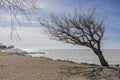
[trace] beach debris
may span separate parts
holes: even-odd
[[[90,80],[120,80],[120,71],[119,73],[120,69],[112,67],[108,68],[110,67],[106,67],[100,66],[101,65],[96,66],[89,64],[84,65],[86,64],[80,64],[80,66],[61,66],[61,72],[60,70],[61,75],[67,76],[68,77],[75,76],[79,76],[83,77],[83,76],[88,78]]]

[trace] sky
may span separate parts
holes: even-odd
[[[30,22],[23,18],[24,15],[20,14],[17,15],[17,18],[20,20],[21,24],[17,24],[16,20],[15,23],[15,31],[12,32],[16,33],[17,32],[20,37],[21,38],[18,40],[13,39],[12,41],[10,35],[11,32],[10,27],[1,27],[0,30],[0,43],[2,43],[8,45],[13,45],[18,48],[25,49],[86,49],[86,47],[68,44],[54,40],[51,40],[49,36],[45,34],[45,33],[38,21],[36,19],[40,17],[47,18],[47,17],[51,12],[55,13],[59,13],[59,14],[63,12],[68,11],[76,7],[84,6],[86,8],[95,8],[99,15],[104,17],[105,24],[106,28],[105,30],[105,34],[102,41],[102,48],[105,49],[120,49],[120,4],[120,0],[38,0],[37,5],[40,9],[38,10],[34,10],[32,13],[28,11],[27,13],[31,20],[31,25]],[[5,17],[5,19],[0,21],[2,22],[0,24],[4,25],[9,26],[10,21],[10,17],[9,13],[8,15],[6,10],[2,15],[6,16]],[[32,28],[31,26],[32,24]]]

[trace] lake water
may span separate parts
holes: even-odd
[[[82,50],[68,49],[63,49],[57,50],[58,49],[55,50],[32,50],[36,52],[37,51],[37,52],[41,52],[41,51],[46,53],[44,54],[38,54],[40,53],[33,54],[29,54],[33,57],[45,57],[55,59],[53,60],[59,59],[64,60],[68,60],[73,61],[78,63],[85,62],[89,63],[100,64],[98,57],[91,51],[93,50],[87,50],[89,49]],[[109,63],[110,64],[120,64],[120,50],[118,49],[114,50],[110,49],[105,49],[107,50],[103,50],[103,54],[105,57],[105,58]]]

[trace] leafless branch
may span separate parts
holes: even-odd
[[[18,25],[23,24],[25,18],[28,22],[30,22],[30,18],[28,16],[27,11],[31,11],[29,10],[33,11],[32,10],[37,8],[36,5],[37,0],[0,0],[0,27],[4,27],[7,26],[11,27],[11,31],[12,29],[11,33],[13,33],[13,31],[16,33],[17,37],[18,35],[16,31],[14,31],[16,29],[14,29],[16,25],[14,24],[20,24]],[[22,20],[19,18],[23,18],[23,20]],[[11,35],[11,37],[12,39],[13,35]]]
[[[95,45],[101,42],[102,36],[103,38],[104,30],[105,30],[104,27],[103,22],[102,20],[98,22],[95,18],[97,17],[95,16],[94,15],[94,11],[92,11],[88,13],[86,13],[74,11],[74,14],[65,14],[61,16],[58,16],[54,14],[52,14],[50,19],[49,21],[47,20],[41,20],[40,18],[40,24],[44,26],[51,35],[53,38],[54,39],[68,43],[71,43],[75,45],[81,45],[91,47],[95,47],[96,49]]]
[[[52,38],[57,40],[60,41],[76,45],[79,45],[86,46],[92,49],[97,56],[98,56],[101,63],[101,65],[106,66],[108,66],[108,64],[104,58],[104,56],[102,54],[101,47],[100,43],[101,45],[101,40],[104,34],[105,29],[104,25],[103,20],[99,20],[95,14],[95,11],[93,10],[89,11],[88,9],[86,12],[83,12],[78,10],[74,10],[72,14],[69,13],[65,14],[64,12],[64,14],[60,16],[58,15],[52,14],[50,20],[44,19],[45,20],[40,19],[39,21],[42,26],[45,27],[45,28],[49,34],[50,34]]]

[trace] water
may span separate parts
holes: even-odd
[[[45,57],[55,59],[53,60],[59,59],[64,60],[68,60],[73,61],[78,63],[85,62],[89,63],[100,64],[98,57],[91,51],[93,50],[79,50],[71,49],[65,50],[67,49],[63,49],[59,50],[33,50],[38,52],[41,51],[46,53],[44,54],[36,54],[38,53],[34,54],[29,54],[32,55],[34,57]],[[107,49],[105,50],[103,50],[103,54],[105,58],[109,63],[110,64],[120,64],[120,50],[115,49],[117,50]]]

